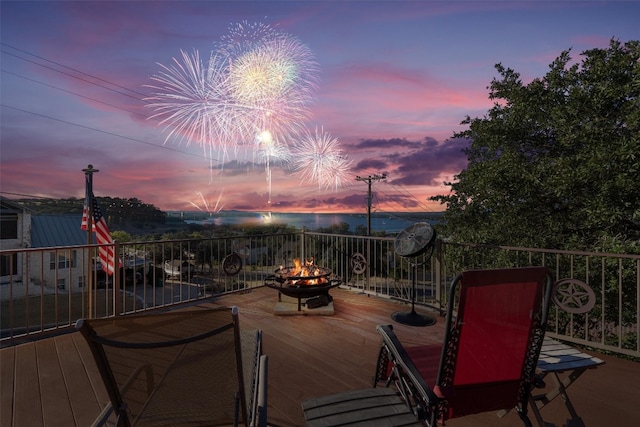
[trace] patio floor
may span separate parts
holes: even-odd
[[[274,315],[277,299],[276,291],[265,287],[242,293],[223,296],[203,304],[239,306],[241,329],[263,329],[264,353],[269,355],[268,412],[269,423],[274,426],[304,426],[300,402],[307,398],[370,386],[381,339],[374,327],[379,324],[394,324],[394,330],[405,345],[440,342],[444,334],[443,327],[444,320],[434,313],[438,321],[434,326],[414,327],[394,323],[390,315],[397,311],[408,311],[410,307],[395,301],[343,289],[331,290],[334,301],[334,315]],[[88,349],[81,336],[76,332],[0,349],[0,425],[18,427],[89,426],[108,400]],[[640,363],[588,351],[607,362],[596,369],[588,371],[568,389],[573,404],[587,427],[610,426],[628,427],[640,425]],[[502,418],[492,413],[448,421],[447,426],[473,427],[492,426],[522,426],[515,413],[511,412]],[[542,410],[545,420],[559,427],[566,423],[567,412],[558,398]]]

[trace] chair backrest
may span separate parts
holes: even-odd
[[[209,308],[195,307],[189,310],[126,316],[102,319],[80,320],[76,326],[88,342],[110,397],[111,404],[118,415],[118,425],[232,425],[235,421],[249,425],[248,403],[254,391],[249,389],[252,380],[243,373],[243,358],[237,308]],[[246,360],[255,356],[246,354],[261,351],[255,347],[244,349]]]
[[[548,269],[540,266],[491,270],[476,270],[463,272],[452,283],[446,323],[446,334],[441,358],[436,390],[447,397],[447,418],[501,409],[511,409],[527,402],[544,336],[551,292],[550,275]]]

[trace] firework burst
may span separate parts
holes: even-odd
[[[241,22],[233,24],[228,28],[228,33],[222,36],[218,42],[214,42],[215,50],[222,55],[232,58],[237,57],[248,51],[255,49],[258,44],[265,40],[270,40],[279,36],[280,33],[271,26],[262,22],[250,23],[245,20]]]
[[[224,114],[229,103],[226,81],[228,77],[224,71],[224,62],[210,59],[206,66],[196,50],[191,55],[181,50],[181,59],[174,58],[172,66],[159,65],[163,70],[151,78],[157,85],[147,85],[156,91],[153,96],[146,99],[151,102],[146,106],[155,110],[150,119],[159,119],[161,124],[168,133],[165,139],[165,143],[170,140],[176,141],[180,144],[184,142],[188,145],[192,142],[198,143],[203,147],[205,156],[213,154],[213,149],[221,150],[224,155],[227,146],[233,139],[232,127],[224,119],[229,117]]]
[[[308,131],[294,148],[293,152],[294,164],[294,171],[304,181],[317,183],[319,189],[332,189],[336,190],[344,185],[348,178],[348,173],[351,166],[351,163],[344,154],[340,146],[338,139],[333,137],[322,129],[316,128],[314,134]]]
[[[266,25],[249,26],[246,22],[230,29],[230,34],[222,38],[206,63],[202,60],[198,51],[188,54],[182,51],[179,59],[174,58],[171,66],[160,65],[162,71],[151,78],[156,84],[147,86],[156,91],[148,99],[148,107],[156,111],[150,118],[158,119],[168,133],[165,142],[169,140],[188,143],[195,142],[216,152],[220,151],[226,155],[228,145],[237,145],[251,143],[264,129],[268,130],[280,140],[285,140],[300,131],[310,114],[310,107],[316,96],[318,67],[312,53],[306,46],[290,35],[278,32]]]
[[[268,129],[278,140],[285,140],[299,133],[304,127],[304,122],[310,117],[310,106],[314,100],[317,87],[317,65],[310,50],[303,44],[291,36],[280,33],[263,38],[260,42],[250,44],[251,50],[239,51],[237,56],[229,60],[229,90],[238,108],[244,110],[253,120],[254,135]]]
[[[317,182],[320,188],[336,188],[341,185],[349,165],[344,156],[330,152],[336,150],[337,144],[331,144],[325,153],[318,153],[320,141],[314,147],[312,141],[328,137],[324,132],[316,133],[315,139],[306,131],[305,122],[310,118],[310,106],[314,101],[318,83],[317,76],[319,69],[312,52],[296,38],[264,24],[249,24],[245,21],[229,28],[229,33],[216,42],[208,61],[204,61],[196,50],[191,55],[184,52],[168,66],[160,65],[161,71],[152,77],[154,94],[147,99],[154,112],[151,118],[159,119],[167,134],[165,141],[201,145],[207,158],[225,161],[233,145],[236,156],[240,146],[254,147],[254,155],[264,162],[271,202],[271,166],[277,163],[286,164],[291,160],[289,141],[302,140],[299,151],[303,159],[312,152],[317,154],[310,173],[302,172],[303,176]]]

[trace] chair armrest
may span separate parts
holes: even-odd
[[[392,366],[392,370],[386,382],[394,381],[400,392],[408,405],[414,409],[420,417],[428,420],[436,411],[435,410],[442,399],[438,397],[427,383],[420,373],[393,331],[391,325],[380,325],[376,328],[383,338],[383,347]],[[379,365],[378,369],[382,369]]]

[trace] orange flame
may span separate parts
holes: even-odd
[[[290,273],[290,277],[292,284],[309,285],[315,285],[326,282],[326,278],[322,277],[312,278],[307,277],[321,276],[321,271],[318,267],[314,265],[313,257],[309,260],[304,261],[304,266],[298,257],[293,260],[294,265],[292,270]],[[303,280],[297,280],[293,277],[306,277],[309,279]]]

